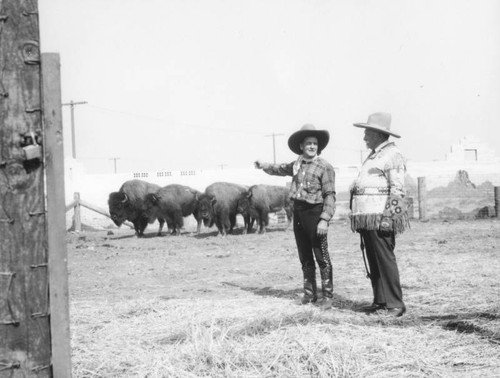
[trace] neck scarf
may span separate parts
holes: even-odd
[[[297,159],[293,166],[293,175],[295,176],[299,171],[303,162],[310,162],[314,161],[318,159],[318,155],[310,159],[304,158],[301,154]]]

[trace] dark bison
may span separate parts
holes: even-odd
[[[225,236],[228,232],[231,233],[236,223],[236,216],[238,212],[238,203],[242,195],[246,195],[247,187],[233,183],[221,182],[217,182],[210,185],[206,188],[204,193],[199,196],[199,209],[200,215],[206,227],[212,227],[215,223],[221,236]],[[249,218],[247,214],[242,214],[246,225],[242,233],[246,233],[249,226]]]
[[[160,189],[159,185],[152,184],[144,181],[135,179],[124,182],[119,191],[110,193],[108,201],[109,210],[111,218],[115,224],[119,227],[127,220],[133,223],[137,236],[142,237],[147,224],[155,221],[147,213],[145,205],[146,194],[155,193]],[[164,218],[158,218],[159,224],[159,229],[158,234],[161,234],[162,229],[165,222]]]
[[[284,209],[288,220],[288,224],[290,224],[292,217],[292,210],[291,201],[288,196],[290,191],[287,187],[268,185],[252,185],[249,189],[246,195],[241,197],[238,206],[239,212],[247,213],[251,219],[257,220],[259,233],[265,233],[269,220],[269,213],[274,213]]]
[[[197,198],[201,193],[187,186],[176,184],[171,184],[160,189],[155,193],[150,193],[146,195],[145,206],[147,213],[153,221],[157,218],[165,219],[172,233],[176,235],[180,235],[184,222],[183,218],[193,214],[197,222],[197,233],[200,233],[201,223],[201,218],[198,211],[198,202]]]

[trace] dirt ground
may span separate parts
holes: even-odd
[[[274,223],[263,236],[255,233],[243,235],[240,228],[225,238],[218,237],[215,229],[203,229],[197,236],[189,226],[181,236],[156,236],[156,225],[148,227],[145,239],[138,239],[128,228],[67,234],[73,371],[75,377],[167,377],[203,376],[226,377],[285,376],[341,376],[364,377],[406,376],[467,377],[500,376],[500,280],[500,220],[412,222],[412,229],[397,238],[396,250],[407,313],[403,318],[393,319],[366,315],[358,311],[359,307],[371,303],[372,295],[359,246],[359,236],[351,232],[345,219],[336,221],[329,228],[329,244],[333,267],[334,292],[333,309],[321,311],[313,306],[299,306],[302,278],[292,229]],[[306,365],[296,361],[316,361],[315,375]]]
[[[301,293],[301,273],[292,229],[284,224],[273,224],[264,235],[253,233],[243,236],[240,228],[225,238],[219,237],[215,228],[211,229],[203,228],[198,236],[189,228],[180,236],[156,236],[156,225],[149,226],[143,239],[138,239],[132,230],[125,228],[96,232],[68,233],[68,245],[70,296],[75,300],[119,301],[132,299],[161,297],[165,299],[182,298],[223,298],[239,296],[246,292],[296,299]],[[426,223],[413,222],[411,230],[397,238],[396,253],[400,266],[403,288],[411,307],[412,285],[425,286],[420,280],[430,280],[433,273],[428,268],[424,275],[419,275],[420,266],[441,266],[440,274],[453,276],[455,256],[469,254],[473,261],[475,253],[500,254],[500,221],[493,219],[481,221],[434,221]],[[334,283],[338,301],[371,302],[371,290],[365,274],[358,235],[351,232],[346,220],[337,220],[329,228],[329,247],[334,269]]]

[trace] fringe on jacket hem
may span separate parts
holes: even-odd
[[[351,229],[353,232],[357,232],[360,230],[378,230],[380,227],[381,220],[383,216],[380,214],[355,214],[357,215],[350,214],[351,225]],[[407,212],[396,216],[391,217],[393,224],[393,230],[395,234],[401,234],[406,230],[410,228],[410,224]]]

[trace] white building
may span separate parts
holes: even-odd
[[[478,138],[470,136],[466,136],[457,141],[459,142],[454,144],[450,147],[450,151],[446,155],[446,160],[451,162],[466,163],[474,162],[483,163],[500,163],[500,158],[497,157],[492,149],[485,143],[481,142]]]

